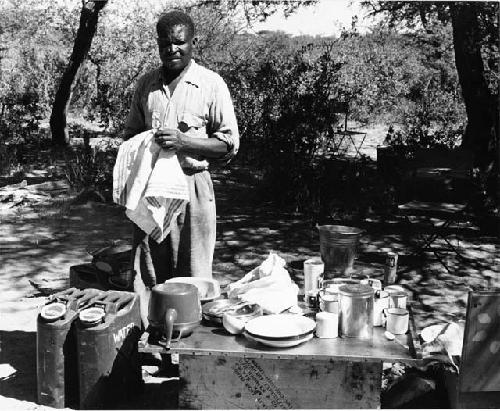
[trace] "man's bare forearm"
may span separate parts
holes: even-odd
[[[227,154],[228,150],[228,145],[224,142],[216,138],[198,138],[190,137],[185,135],[180,139],[185,141],[178,152],[186,153],[186,154],[203,156],[209,158],[217,158]]]

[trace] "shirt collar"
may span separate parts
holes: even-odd
[[[176,79],[172,81],[177,83],[184,82],[192,84],[197,87],[199,87],[199,76],[197,76],[198,69],[198,65],[193,58],[189,63],[183,70]],[[163,70],[161,66],[158,70],[159,74],[159,80],[160,84],[164,84]]]

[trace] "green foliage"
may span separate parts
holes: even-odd
[[[54,7],[53,2],[28,0],[30,1],[14,2],[3,6],[0,15],[0,45],[2,43],[0,63],[0,142],[27,140],[35,138],[40,120],[46,117],[50,110],[57,82],[63,70],[70,48],[77,15],[75,8]]]

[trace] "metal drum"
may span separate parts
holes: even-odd
[[[340,325],[341,335],[348,337],[354,337],[362,339],[371,339],[373,334],[373,320],[374,292],[373,288],[364,284],[347,284],[339,286]]]

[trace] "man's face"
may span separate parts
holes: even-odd
[[[196,43],[196,39],[189,32],[188,28],[183,25],[176,25],[161,32],[157,40],[158,44],[160,57],[165,69],[170,72],[181,72],[189,63],[192,57],[193,48]]]

